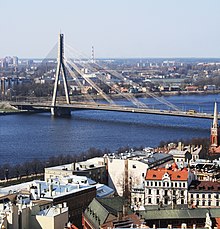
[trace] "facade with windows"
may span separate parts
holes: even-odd
[[[207,181],[193,181],[189,188],[189,200],[192,206],[192,207],[207,208],[207,207],[211,208],[215,207],[219,208],[220,206],[220,184],[219,182]]]
[[[157,205],[159,207],[164,207],[169,205],[173,207],[173,208],[177,205],[188,205],[188,188],[194,177],[193,173],[192,173],[186,168],[179,169],[174,162],[171,167],[165,168],[151,169],[147,171],[146,177],[144,185],[142,189],[134,188],[132,189],[131,198],[131,203],[134,208],[139,208],[143,206]]]

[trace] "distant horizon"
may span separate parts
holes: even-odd
[[[100,58],[95,58],[95,60],[101,60],[105,59],[114,60],[138,60],[138,59],[142,60],[155,59],[166,59],[170,60],[183,59],[208,59],[212,60],[219,59],[220,61],[220,57],[98,57]],[[56,57],[54,58],[50,58],[32,57],[20,57],[16,55],[11,56],[9,55],[8,55],[4,57],[0,57],[0,59],[7,57],[11,57],[15,56],[19,58],[19,60],[32,60],[30,59],[37,60],[52,59],[56,59]],[[81,58],[84,59],[90,59],[88,58]]]

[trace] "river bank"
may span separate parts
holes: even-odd
[[[7,115],[20,114],[25,113],[28,111],[23,111],[19,110],[16,108],[10,105],[11,104],[7,101],[3,101],[5,102],[0,102],[0,115]]]

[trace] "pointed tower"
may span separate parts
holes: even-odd
[[[217,102],[215,102],[214,109],[214,114],[213,123],[211,129],[211,148],[215,148],[218,147],[220,142],[219,141],[219,132],[218,117]]]

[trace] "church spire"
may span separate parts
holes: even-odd
[[[220,142],[219,139],[219,132],[218,117],[217,102],[215,102],[214,108],[214,112],[213,123],[211,129],[211,147],[214,148],[218,147]]]
[[[214,113],[213,124],[212,128],[218,128],[218,113],[217,106],[217,102],[215,102],[214,107]]]

